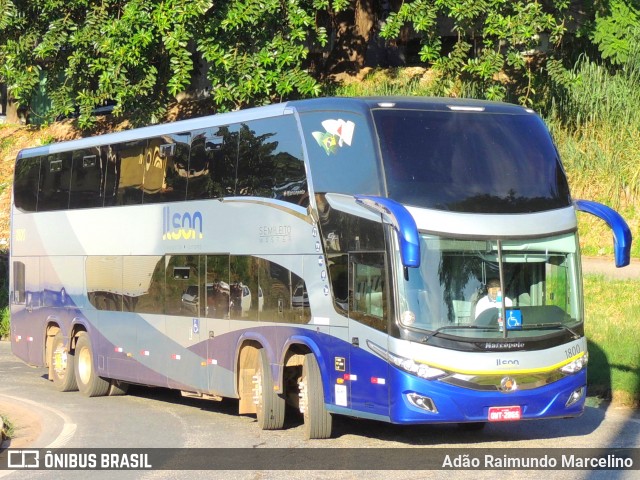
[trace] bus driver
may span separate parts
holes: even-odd
[[[498,295],[500,291],[500,281],[496,278],[488,279],[487,286],[487,295],[481,298],[478,301],[475,308],[475,318],[477,319],[481,313],[490,308],[501,308],[501,299],[498,301]],[[504,302],[506,307],[512,306],[512,302],[510,298],[506,297]]]

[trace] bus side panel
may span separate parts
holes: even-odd
[[[385,417],[389,417],[389,363],[376,355],[371,354],[366,343],[370,340],[377,344],[387,348],[388,340],[386,333],[378,331],[350,319],[349,337],[358,339],[358,346],[352,344],[349,373],[351,392],[351,409]]]
[[[137,343],[137,331],[138,315],[132,314],[115,313],[107,311],[96,311],[91,313],[96,320],[96,330],[99,334],[99,338],[92,338],[93,345],[100,345],[99,354],[104,360],[97,363],[104,365],[104,376],[115,379],[135,382],[139,380],[138,364],[136,360],[138,356]]]

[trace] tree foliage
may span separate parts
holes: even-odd
[[[311,42],[326,42],[326,33],[314,25],[315,9],[328,8],[328,0],[223,0],[214,4],[211,0],[0,0],[0,80],[8,85],[11,94],[20,104],[28,105],[39,84],[46,78],[46,94],[52,101],[51,116],[68,115],[78,112],[81,127],[92,124],[92,110],[108,101],[115,102],[114,114],[138,112],[140,122],[150,122],[159,116],[174,97],[191,83],[194,72],[199,71],[205,61],[214,106],[222,110],[263,103],[294,95],[310,96],[319,93],[318,83],[301,67]]]
[[[178,94],[193,86],[206,73],[206,83],[197,87],[208,92],[213,110],[222,111],[323,93],[322,76],[343,71],[354,73],[365,65],[369,46],[399,45],[417,39],[420,43],[418,59],[439,73],[439,95],[461,94],[461,84],[473,88],[476,96],[497,100],[510,99],[529,106],[544,95],[541,78],[549,77],[562,86],[572,79],[571,74],[563,42],[572,19],[570,0],[219,0],[0,0],[0,81],[7,84],[11,96],[21,105],[29,105],[40,88],[52,102],[50,117],[78,114],[81,128],[93,124],[92,110],[108,101],[115,104],[114,114],[125,114],[139,124],[156,121]],[[621,66],[640,37],[640,0],[602,0],[589,7],[590,20],[584,37],[595,43],[609,63]],[[310,69],[310,51],[313,55],[314,69]]]
[[[602,57],[608,60],[614,65],[624,65],[628,60],[640,41],[640,0],[611,0],[603,2],[602,8],[596,12],[591,38],[598,47]]]
[[[505,99],[507,83],[501,77],[504,73],[511,79],[524,79],[518,92],[520,102],[524,104],[530,103],[534,90],[534,69],[539,67],[535,61],[541,52],[542,41],[547,39],[551,46],[558,44],[566,30],[565,23],[569,0],[551,0],[544,2],[524,0],[416,0],[404,3],[398,11],[390,14],[381,32],[384,38],[394,38],[399,36],[403,28],[410,27],[419,34],[421,42],[420,59],[429,63],[446,78],[457,80],[464,79],[477,85],[487,98],[497,100]],[[442,40],[442,17],[450,20],[452,33],[456,39],[446,52]],[[552,47],[547,54],[552,56],[554,51]]]

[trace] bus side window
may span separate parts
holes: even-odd
[[[205,311],[207,317],[224,319],[229,317],[230,305],[230,287],[229,283],[230,273],[230,255],[222,254],[224,255],[206,255],[206,276],[205,280],[206,288],[206,296]]]
[[[25,274],[25,265],[23,262],[15,261],[13,263],[13,304],[25,304],[25,293],[26,289]]]
[[[200,302],[204,299],[203,292],[200,292],[200,255],[174,255],[168,258],[166,269],[165,300],[165,313],[168,315],[179,315],[198,316],[200,311]]]
[[[142,203],[145,160],[145,153],[147,145],[147,140],[141,140],[118,144],[113,147],[113,152],[117,158],[116,162],[119,166],[119,175],[117,178],[117,205],[138,205]]]
[[[235,191],[235,179],[238,150],[238,126],[232,125],[193,131],[189,159],[188,171],[187,200],[218,198],[226,196],[233,196]]]
[[[99,147],[90,149],[78,150],[73,152],[72,158],[71,184],[70,189],[69,208],[84,208],[101,207],[103,204],[103,194],[102,190],[103,180],[103,172],[101,168],[101,160]]]
[[[285,116],[251,121],[241,124],[239,142],[236,189],[235,195],[275,198],[302,206],[308,206],[308,190],[301,141],[294,118],[290,116]]]
[[[186,197],[186,171],[188,167],[189,153],[189,133],[170,135],[149,139],[145,152],[143,189],[144,193],[143,204],[171,201],[184,201]],[[179,175],[181,170],[184,175]]]
[[[69,205],[69,197],[71,181],[71,154],[67,152],[43,157],[40,170],[40,184],[38,196],[38,211],[66,210]]]
[[[333,295],[334,305],[337,312],[341,314],[346,315],[348,308],[349,291],[348,272],[348,255],[344,254],[338,255],[330,255],[328,259],[330,281]]]
[[[38,198],[40,167],[41,160],[46,161],[46,156],[41,157],[21,158],[16,162],[14,177],[14,200],[16,208],[22,211],[29,212],[35,212],[37,208]]]
[[[387,331],[386,280],[385,258],[384,253],[359,253],[350,255],[351,273],[352,273],[350,299],[349,298],[350,317],[374,328],[381,331]]]

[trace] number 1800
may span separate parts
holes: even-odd
[[[581,353],[581,346],[577,344],[565,350],[566,356],[568,358],[570,358],[580,353]]]

